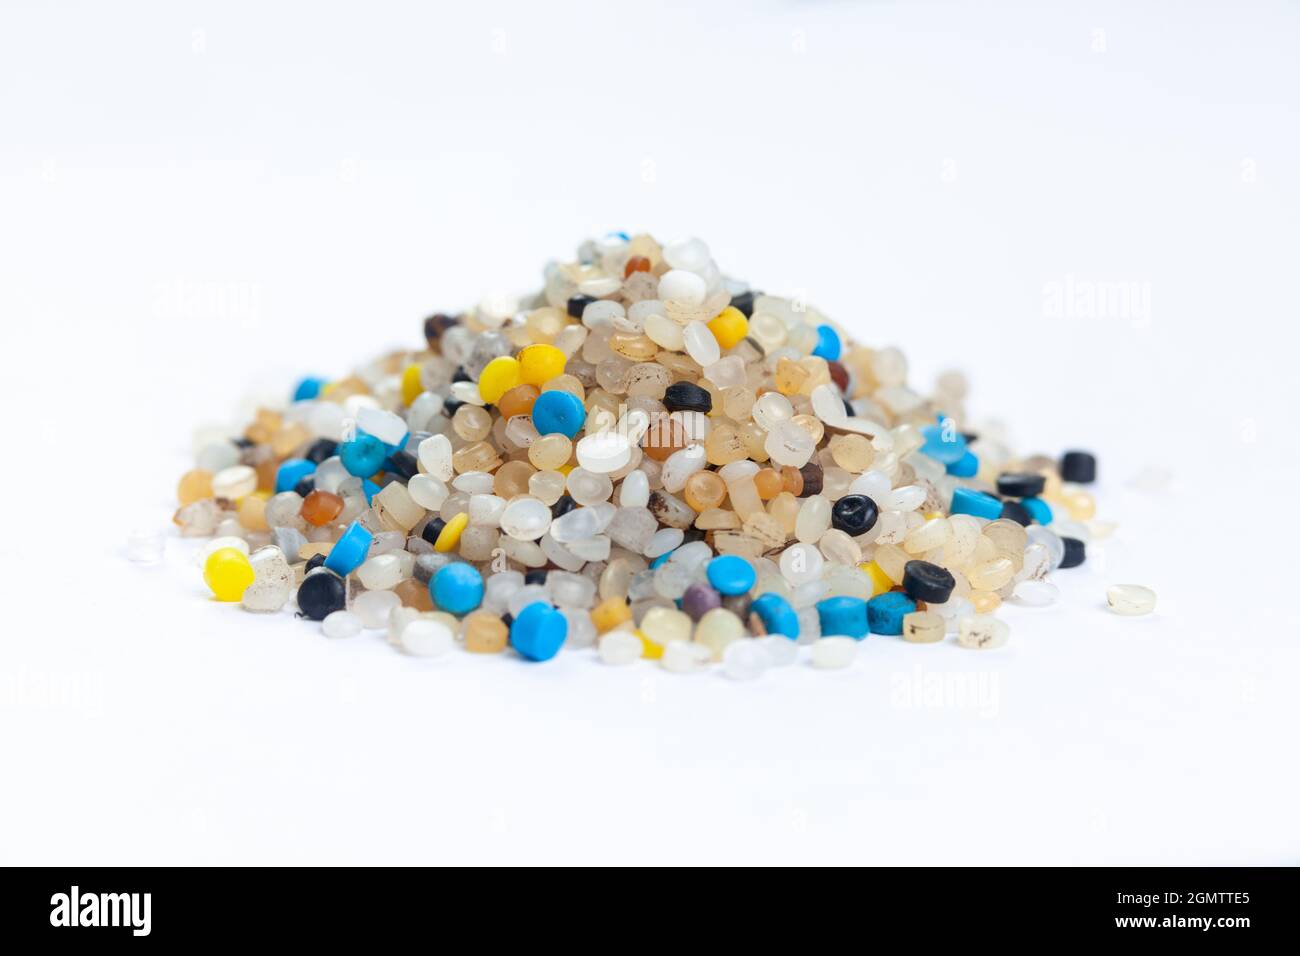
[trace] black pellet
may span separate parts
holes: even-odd
[[[1093,483],[1096,479],[1096,469],[1097,465],[1095,456],[1086,451],[1072,450],[1064,453],[1060,463],[1060,475],[1063,481],[1075,483]]]
[[[400,451],[392,454],[386,463],[385,470],[395,475],[404,483],[419,472],[417,459],[412,453],[405,451]]]
[[[732,298],[730,305],[736,308],[748,318],[752,317],[754,305],[755,293],[753,290],[748,290]]]
[[[843,496],[832,505],[832,526],[854,537],[865,533],[871,529],[878,519],[879,509],[875,502],[866,495],[855,494]]]
[[[702,412],[706,414],[712,411],[712,400],[709,392],[697,385],[687,382],[678,382],[669,386],[666,390],[662,402],[669,412],[684,411]]]
[[[1026,527],[1033,523],[1033,518],[1029,511],[1020,502],[1012,500],[1008,500],[1003,503],[1001,518],[1012,520],[1021,525]]]
[[[577,504],[571,496],[567,493],[562,495],[551,507],[553,518],[557,518],[572,511],[577,508]]]
[[[425,525],[421,535],[424,540],[431,544],[436,544],[437,539],[446,525],[445,521],[439,517],[432,517]]]
[[[297,494],[304,498],[311,494],[315,489],[315,481],[314,476],[309,475],[299,480],[294,489]]]
[[[338,443],[330,439],[322,438],[316,440],[308,449],[303,457],[309,461],[319,464],[337,453]]]
[[[329,614],[345,607],[346,588],[343,580],[329,569],[323,569],[305,577],[297,592],[297,601],[301,616],[314,621],[321,621]]]
[[[454,372],[452,378],[452,382],[468,382],[472,380],[463,366],[458,366]]]
[[[923,560],[913,560],[907,562],[904,567],[903,588],[907,595],[917,601],[923,601],[930,604],[942,604],[948,601],[955,587],[955,579],[947,569]]]
[[[443,410],[443,414],[449,418],[453,417],[455,413],[465,402],[449,396],[444,401]]]
[[[586,306],[596,301],[594,297],[582,294],[578,294],[571,297],[567,303],[567,311],[570,316],[576,318],[581,319]]]
[[[307,560],[305,566],[305,571],[310,571],[323,565],[325,561],[325,555],[317,553]]]
[[[1084,563],[1086,559],[1086,545],[1082,540],[1070,537],[1064,536],[1061,539],[1064,545],[1064,555],[1059,568],[1070,568],[1078,566]]]
[[[548,573],[546,569],[531,569],[525,575],[524,579],[526,585],[545,585]]]
[[[1045,479],[1043,475],[1033,473],[1010,472],[999,475],[997,482],[997,490],[999,494],[1017,498],[1034,497],[1039,495],[1043,492],[1045,485]]]

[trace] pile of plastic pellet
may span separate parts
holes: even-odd
[[[908,387],[906,359],[897,348],[856,345],[819,312],[724,277],[698,238],[669,243],[619,233],[581,245],[576,262],[547,265],[543,290],[528,299],[428,318],[419,350],[384,355],[338,380],[304,379],[284,407],[260,409],[240,435],[205,432],[196,441],[197,466],[181,478],[176,522],[184,536],[214,536],[200,559],[214,597],[258,613],[295,608],[331,638],[384,629],[391,644],[411,654],[513,652],[543,662],[565,648],[594,648],[608,665],[656,658],[668,671],[689,672],[717,664],[741,680],[797,659],[804,644],[815,667],[844,667],[869,633],[987,650],[1006,643],[1009,628],[995,613],[1004,600],[1042,607],[1059,599],[1052,572],[1084,563],[1088,540],[1109,530],[1094,520],[1095,459],[1085,452],[1017,458],[994,431],[973,432],[966,422],[964,378],[945,372],[929,396]],[[1107,599],[1118,614],[1146,613],[1156,600],[1146,588],[1117,585]]]

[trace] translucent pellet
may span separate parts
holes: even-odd
[[[126,548],[126,555],[129,560],[139,563],[155,563],[163,558],[165,540],[161,532],[153,529],[140,529],[131,532],[127,539]]]
[[[1106,594],[1108,607],[1115,613],[1126,616],[1135,616],[1147,614],[1154,610],[1156,602],[1156,594],[1152,589],[1138,585],[1115,585],[1108,588]]]
[[[841,669],[849,666],[856,657],[858,641],[853,638],[845,636],[826,636],[814,641],[811,647],[811,662],[813,666],[822,669]]]

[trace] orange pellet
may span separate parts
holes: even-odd
[[[393,591],[399,598],[404,606],[414,608],[422,612],[434,611],[434,607],[428,586],[419,582],[413,578],[407,578],[394,587]]]
[[[780,471],[783,483],[783,488],[782,490],[798,497],[802,494],[804,486],[804,479],[801,471],[791,466],[783,466]]]
[[[644,256],[633,256],[628,259],[623,272],[625,280],[635,272],[649,272],[652,268],[651,260]]]
[[[529,384],[522,384],[511,389],[504,393],[497,403],[497,407],[503,417],[508,419],[520,415],[529,415],[540,392],[537,386]]]
[[[337,495],[319,490],[313,490],[304,500],[301,509],[301,517],[314,526],[323,526],[334,520],[342,511],[344,504],[343,499]]]
[[[770,500],[784,490],[784,482],[780,473],[770,467],[759,471],[753,478],[761,500]]]
[[[249,531],[260,532],[270,530],[265,517],[266,500],[265,493],[259,493],[255,492],[240,499],[237,505],[237,517],[242,527]]]
[[[596,605],[591,612],[591,618],[598,632],[603,634],[626,621],[631,620],[632,616],[631,609],[623,598],[610,598]]]
[[[691,475],[684,488],[685,503],[698,513],[708,509],[718,507],[726,496],[726,485],[715,471],[703,470]]]
[[[212,482],[212,473],[202,469],[192,469],[184,474],[179,481],[177,492],[179,504],[183,506],[190,504],[196,501],[212,497],[213,493]]]
[[[681,423],[675,420],[661,416],[652,423],[642,440],[642,447],[645,454],[656,461],[665,461],[668,457],[688,444],[686,432]]]

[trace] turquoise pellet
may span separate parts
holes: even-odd
[[[833,328],[824,324],[817,327],[817,343],[813,350],[812,354],[828,361],[836,361],[840,358],[842,350],[841,340]]]
[[[921,431],[925,440],[919,451],[947,466],[959,462],[967,452],[967,444],[964,438],[952,428],[941,424],[922,426]]]
[[[479,606],[484,594],[484,583],[481,573],[469,564],[458,562],[443,566],[438,570],[430,581],[429,585],[431,597],[440,608],[453,614],[460,615],[466,614]]]
[[[315,377],[305,377],[297,384],[293,396],[294,401],[312,400],[319,396],[323,388],[327,383],[326,379]]]
[[[747,593],[754,585],[756,578],[755,570],[750,562],[736,555],[725,555],[712,559],[709,563],[706,571],[709,582],[715,590],[724,595],[739,595]]]
[[[950,510],[951,514],[967,514],[991,520],[996,520],[1001,517],[1003,506],[1001,501],[989,494],[972,489],[959,487],[954,490]]]
[[[976,455],[968,449],[958,461],[946,465],[947,473],[956,477],[967,478],[974,477],[979,471],[979,461]]]
[[[558,433],[572,439],[585,424],[586,412],[583,402],[570,393],[558,390],[545,391],[536,399],[532,411],[533,425],[541,435]]]
[[[275,482],[275,492],[279,493],[289,491],[293,491],[303,478],[313,474],[317,467],[316,463],[305,459],[286,459],[277,470]]]
[[[847,636],[860,639],[868,635],[868,602],[860,598],[848,596],[838,596],[825,599],[816,604],[821,632],[823,636]]]
[[[892,591],[876,596],[866,603],[866,612],[869,629],[872,633],[891,635],[901,635],[904,616],[916,610],[916,603],[899,591]]]
[[[381,470],[389,452],[387,446],[377,438],[365,433],[359,433],[354,440],[339,445],[338,454],[342,463],[348,472],[357,477],[368,478]]]
[[[1050,505],[1042,499],[1037,497],[1027,497],[1020,500],[1021,504],[1035,521],[1043,525],[1051,524],[1054,516]]]
[[[510,643],[521,656],[532,661],[545,661],[554,657],[563,645],[567,635],[567,620],[560,612],[541,602],[536,602],[523,608],[510,627]]]
[[[353,521],[334,545],[324,562],[324,566],[344,578],[364,562],[373,540],[373,535],[357,521]]]
[[[761,595],[752,602],[750,609],[752,613],[757,614],[768,634],[780,634],[793,640],[799,637],[799,626],[797,614],[789,602],[777,594],[769,592]]]

